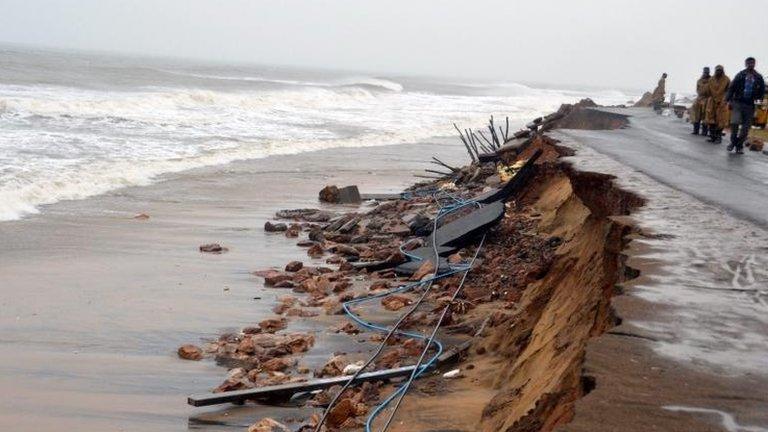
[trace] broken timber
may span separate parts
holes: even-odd
[[[350,380],[350,375],[309,381],[284,384],[250,389],[216,393],[209,393],[188,396],[188,404],[196,407],[207,406],[229,403],[241,404],[248,400],[288,399],[295,394],[308,392],[327,388],[337,385],[342,385]],[[364,373],[357,378],[356,382],[375,381],[409,376],[413,373],[414,365],[397,368]],[[468,350],[472,343],[472,338],[444,352],[437,360],[437,367],[456,360],[464,351]]]

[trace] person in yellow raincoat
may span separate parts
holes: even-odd
[[[709,90],[708,83],[711,76],[709,67],[704,67],[703,70],[702,76],[697,80],[696,87],[697,96],[690,109],[690,120],[693,125],[693,135],[699,135],[701,130],[702,135],[707,136],[709,128],[706,122],[703,123],[703,129],[702,126],[702,121],[704,118],[707,101],[709,97]]]
[[[715,66],[715,72],[708,82],[709,98],[707,102],[705,114],[705,120],[709,127],[710,137],[709,142],[717,144],[722,143],[722,132],[729,125],[730,119],[730,115],[727,102],[725,100],[727,90],[730,84],[730,78],[725,73],[722,65]]]

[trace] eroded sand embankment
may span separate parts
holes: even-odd
[[[587,342],[611,328],[618,319],[612,312],[610,301],[617,292],[617,284],[637,274],[625,265],[622,253],[633,227],[615,216],[623,216],[644,202],[640,197],[614,187],[611,176],[595,173],[579,172],[552,156],[569,154],[568,150],[558,146],[550,138],[538,139],[521,157],[535,148],[543,148],[549,156],[539,166],[539,172],[517,204],[517,209],[506,216],[508,220],[526,216],[535,222],[530,228],[536,236],[557,245],[548,268],[539,272],[537,279],[522,287],[510,298],[485,304],[468,314],[466,319],[471,321],[473,315],[494,314],[489,327],[474,345],[461,367],[467,379],[453,382],[444,389],[447,396],[437,393],[408,399],[414,404],[398,418],[406,419],[412,416],[431,426],[422,430],[442,430],[435,423],[445,427],[461,425],[461,430],[505,431],[548,431],[571,420],[574,414],[573,403],[596,385],[593,379],[581,373]],[[507,280],[504,269],[491,262],[477,270],[485,279]],[[506,246],[500,253],[527,253]],[[492,240],[487,254],[494,254]],[[502,285],[504,292],[511,289]]]

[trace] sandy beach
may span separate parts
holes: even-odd
[[[278,292],[263,288],[262,281],[249,272],[299,259],[311,263],[304,250],[282,235],[265,233],[262,226],[280,208],[318,207],[317,193],[324,184],[358,184],[362,192],[398,192],[416,180],[411,174],[422,171],[430,155],[458,163],[467,158],[460,146],[436,139],[430,143],[384,147],[330,150],[247,161],[186,172],[148,187],[136,187],[81,201],[68,201],[45,207],[41,214],[21,220],[0,223],[0,305],[0,388],[9,389],[0,406],[0,430],[31,431],[59,428],[83,431],[123,430],[128,431],[219,430],[218,423],[246,427],[264,413],[257,410],[228,409],[203,415],[185,405],[185,395],[214,388],[222,380],[225,370],[210,362],[180,361],[174,350],[183,343],[194,343],[251,325],[270,315]],[[338,336],[324,332],[325,324],[293,319],[290,329],[316,331],[317,349],[305,357],[310,366],[325,361]],[[231,249],[223,255],[200,254],[199,244],[217,242]],[[132,218],[140,212],[151,216],[147,221]]]

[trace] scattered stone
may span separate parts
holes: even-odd
[[[287,310],[286,315],[293,317],[314,317],[319,316],[319,312],[312,310],[303,309],[297,308],[292,308]]]
[[[346,398],[340,400],[330,411],[327,417],[327,425],[334,428],[340,428],[346,421],[354,416],[357,408],[350,398]]]
[[[284,425],[270,418],[265,418],[252,425],[248,428],[248,432],[290,432],[290,429]]]
[[[310,257],[317,258],[322,256],[325,252],[323,248],[320,244],[314,244],[314,245],[310,247],[307,251],[307,253]]]
[[[456,254],[449,255],[447,259],[450,264],[459,264],[463,262],[463,257],[458,253],[454,253]]]
[[[409,298],[401,295],[390,295],[381,300],[381,304],[389,311],[396,311],[401,309],[406,306],[410,305],[413,301]]]
[[[378,367],[387,369],[397,367],[399,366],[404,354],[402,349],[397,349],[389,351],[382,355],[377,362]]]
[[[288,226],[284,223],[273,223],[269,221],[267,221],[264,226],[264,230],[267,232],[283,232],[287,230]]]
[[[270,333],[274,333],[287,327],[287,320],[284,318],[277,319],[265,319],[259,323],[259,327],[265,332]]]
[[[262,363],[261,368],[262,370],[272,372],[282,372],[292,367],[296,364],[296,360],[292,358],[274,358]]]
[[[338,244],[331,247],[330,250],[333,252],[346,257],[354,257],[356,258],[360,256],[360,252],[353,247],[341,244]]]
[[[274,288],[295,288],[296,284],[293,280],[283,280],[274,284]]]
[[[352,335],[358,334],[360,333],[360,329],[356,326],[353,324],[349,322],[347,322],[340,327],[335,330],[336,334],[341,332]]]
[[[425,276],[430,276],[434,273],[435,267],[431,260],[425,260],[417,270],[411,277],[410,280],[414,281],[418,281],[422,280]]]
[[[279,303],[273,308],[273,312],[279,315],[283,314],[287,310],[291,308],[298,300],[294,297],[290,296],[286,296],[279,299]]]
[[[199,246],[199,250],[200,252],[209,253],[220,254],[228,251],[228,248],[222,246],[216,243],[212,243],[210,244],[206,244]]]
[[[319,200],[323,202],[334,203],[338,203],[339,197],[339,190],[337,186],[333,185],[329,185],[324,187],[319,193]]]
[[[332,377],[341,375],[343,371],[347,364],[343,356],[334,356],[325,364],[317,374],[317,377]]]
[[[345,280],[347,279],[336,282],[333,286],[332,291],[336,293],[342,292],[351,287],[352,283],[348,280]]]
[[[242,333],[246,335],[248,335],[257,334],[262,332],[262,328],[255,326],[250,326],[242,329]]]
[[[293,276],[289,274],[282,272],[277,271],[273,271],[273,272],[265,276],[264,277],[264,282],[266,286],[274,286],[279,283],[283,281],[292,280]]]
[[[369,289],[370,291],[385,290],[390,288],[389,282],[385,280],[376,280],[370,285]]]
[[[202,349],[194,345],[190,344],[186,344],[179,347],[177,352],[179,357],[186,360],[191,360],[195,361],[203,359],[203,353]]]
[[[293,334],[295,335],[290,335],[285,345],[290,348],[291,352],[295,354],[308,351],[310,347],[312,347],[314,343],[314,336],[306,334]]]
[[[276,273],[280,273],[277,270],[273,269],[263,269],[265,270],[261,270],[253,271],[251,274],[258,277],[262,277],[263,278]]]
[[[286,265],[285,270],[285,271],[290,272],[296,272],[302,269],[304,264],[300,261],[291,261]]]

